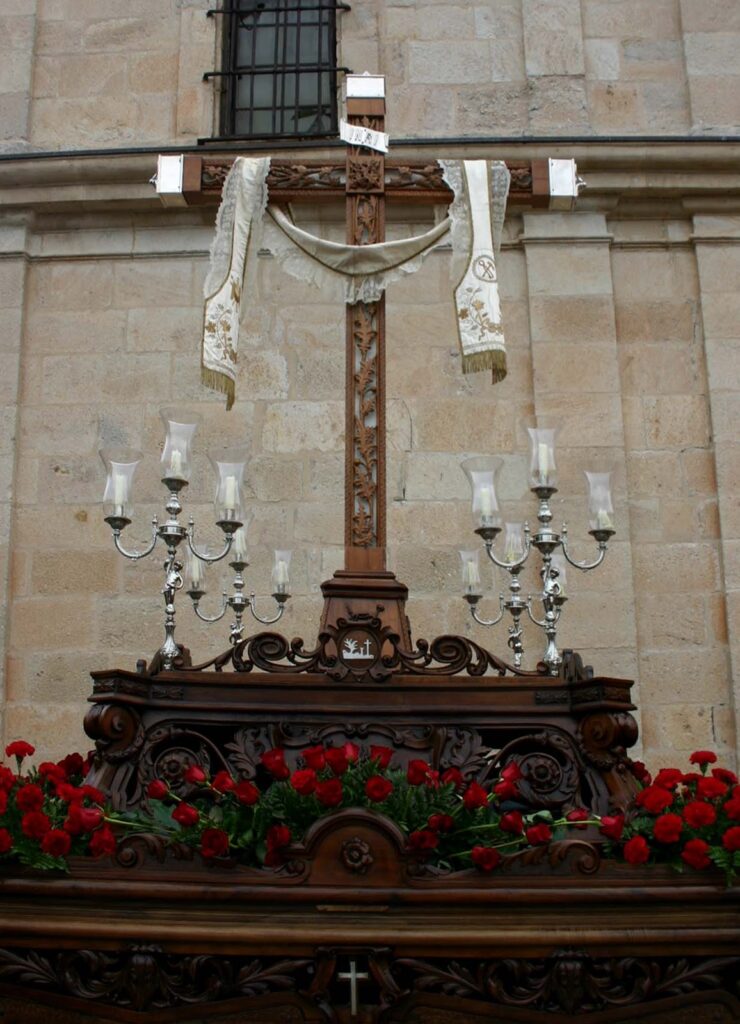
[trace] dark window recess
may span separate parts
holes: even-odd
[[[350,9],[348,5],[334,0],[225,0],[222,8],[207,13],[223,18],[223,71],[205,73],[204,78],[219,78],[222,83],[222,135],[245,137],[280,137],[337,135],[337,75],[349,69],[336,67],[336,12]]]

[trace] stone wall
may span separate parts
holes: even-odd
[[[411,588],[410,614],[415,637],[462,631],[502,654],[506,633],[474,627],[459,593],[459,547],[473,546],[466,483],[458,465],[466,454],[502,454],[501,494],[507,519],[534,518],[526,480],[524,414],[558,412],[563,420],[556,519],[567,518],[576,556],[587,558],[584,468],[606,461],[615,467],[618,531],[604,566],[590,575],[571,572],[561,640],[581,650],[597,670],[638,680],[646,757],[666,761],[700,745],[735,751],[740,694],[730,682],[740,663],[740,601],[737,415],[739,146],[719,141],[628,145],[597,141],[599,135],[715,134],[737,129],[738,15],[730,0],[650,0],[650,17],[639,0],[501,0],[481,5],[388,0],[358,3],[341,18],[341,63],[386,72],[391,136],[594,136],[593,142],[458,145],[454,153],[512,157],[574,156],[588,185],[573,213],[510,212],[499,264],[510,366],[507,380],[493,389],[483,375],[462,377],[451,296],[450,253],[443,248],[388,294],[389,564]],[[205,417],[188,505],[202,524],[212,520],[207,447],[237,439],[250,446],[248,493],[253,510],[250,581],[267,608],[271,548],[292,546],[294,593],[283,631],[313,640],[320,607],[319,584],[343,562],[343,312],[339,293],[318,293],[284,275],[269,257],[259,260],[258,292],[243,325],[236,406],[230,414],[198,381],[202,290],[215,210],[162,208],[151,187],[158,145],[188,144],[214,131],[214,86],[201,77],[218,60],[217,21],[201,0],[48,0],[23,0],[0,23],[1,146],[18,157],[0,162],[0,420],[0,565],[5,737],[43,737],[51,755],[79,744],[89,670],[151,657],[161,638],[159,559],[131,566],[114,553],[99,505],[104,473],[96,452],[101,443],[135,443],[148,454],[137,483],[137,513],[129,541],[143,543],[159,500],[160,405],[185,402]],[[203,627],[181,600],[178,635],[203,659],[226,646],[226,626]],[[34,159],[28,151],[152,146],[152,153]],[[541,652],[541,633],[529,626],[525,638],[530,664]],[[223,573],[215,569],[206,610],[215,609]],[[429,159],[434,151],[408,146],[394,155]],[[491,575],[487,612],[505,581]],[[330,151],[300,149],[300,157],[327,156]]]

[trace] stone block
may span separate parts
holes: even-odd
[[[475,84],[491,80],[489,47],[485,41],[468,41],[464,42],[410,42],[409,47],[409,79],[410,83],[435,85],[444,84]]]
[[[544,76],[530,79],[528,83],[529,99],[529,131],[557,135],[563,133],[564,129],[571,133],[578,133],[589,130],[589,118],[585,82],[583,76]]]
[[[96,602],[92,597],[68,594],[63,597],[34,597],[15,600],[11,610],[11,646],[15,652],[32,650],[71,649],[87,646],[94,637],[96,628]]]
[[[720,589],[721,583],[717,545],[709,542],[697,543],[669,544],[652,544],[636,543],[633,548],[635,586],[638,593],[656,593],[696,594],[703,592],[711,593]]]
[[[512,451],[516,410],[500,402],[461,399],[461,400],[440,400],[433,406],[417,400],[409,401],[409,407],[413,425],[414,447],[423,451],[446,451],[485,450],[491,447],[494,438],[497,452]]]
[[[615,281],[616,297],[615,307],[617,332],[620,343],[669,341],[676,342],[689,342],[693,340],[697,322],[697,311],[695,303],[688,299],[673,299],[665,298],[659,302],[644,301],[632,302],[629,291],[619,278]]]
[[[706,391],[706,386],[703,353],[697,346],[664,342],[659,344],[627,345],[620,347],[619,358],[622,387],[625,394],[662,395],[682,395]]]
[[[620,47],[616,40],[607,38],[601,39],[584,39],[584,49],[585,71],[587,78],[593,80],[618,80],[620,76]]]
[[[89,458],[94,455],[99,438],[99,415],[97,410],[84,407],[72,410],[66,406],[23,406],[20,411],[19,450],[24,458],[34,454],[43,456],[58,455],[85,455]]]
[[[681,21],[684,32],[688,33],[701,32],[723,32],[740,31],[740,9],[734,0],[680,0]]]
[[[192,351],[200,342],[203,314],[201,307],[161,307],[156,306],[124,311],[111,311],[109,315],[119,330],[122,323],[125,329],[126,343],[129,350],[137,352]]]
[[[288,373],[286,361],[282,354],[274,351],[248,351],[240,358],[237,373],[237,388],[239,393],[247,395],[253,400],[276,400],[288,397]]]
[[[592,295],[570,295],[566,296],[548,295],[533,295],[530,304],[530,323],[532,340],[540,342],[575,343],[583,342],[604,343],[614,338],[614,307],[610,296]],[[538,261],[536,276],[540,274],[541,261]]]
[[[304,465],[304,488],[306,497],[315,500],[325,500],[329,498],[338,498],[344,496],[344,472],[345,462],[343,454],[333,453],[311,457]],[[390,470],[388,476],[392,479]]]
[[[192,265],[188,259],[166,259],[159,257],[155,260],[143,259],[118,261],[114,264],[113,295],[112,305],[120,309],[138,309],[149,306],[154,308],[176,306],[190,306],[192,285],[191,281]]]
[[[631,250],[613,253],[614,290],[616,295],[624,297],[628,303],[641,302],[656,304],[665,300],[668,304],[684,302],[698,294],[696,265],[690,253],[674,250],[646,250],[640,251]],[[667,309],[672,312],[670,304]]]
[[[683,41],[688,76],[717,76],[719,72],[728,76],[740,74],[740,32],[716,31],[712,32],[685,32]]]
[[[703,289],[701,314],[706,338],[733,340],[737,341],[740,337],[740,293],[729,291],[706,291],[708,283],[702,274],[702,281]]]
[[[262,434],[262,447],[266,452],[329,451],[338,449],[343,442],[344,426],[344,411],[342,402],[284,402],[267,405]]]
[[[441,501],[394,501],[389,508],[388,527],[388,534],[399,547],[409,543],[423,543],[430,547],[440,547],[444,546],[457,547],[468,542],[473,543],[470,509],[467,503],[439,500]]]
[[[618,132],[622,134],[636,133],[646,125],[640,92],[635,85],[619,81],[598,81],[589,83],[587,88],[589,114],[594,128],[600,133]]]
[[[88,53],[101,52],[111,53],[123,51],[134,54],[154,50],[176,50],[178,45],[179,29],[179,21],[171,17],[149,17],[109,18],[88,23],[84,30],[83,37],[84,48]]]
[[[414,37],[419,40],[434,42],[443,39],[455,40],[474,37],[474,11],[470,4],[450,5],[443,3],[435,6],[433,14],[425,7],[417,8],[416,13]]]
[[[332,503],[301,505],[296,509],[295,528],[295,539],[314,544],[341,544],[344,536],[344,509],[343,502],[336,501]]]
[[[14,702],[6,705],[4,720],[5,739],[9,741],[15,738],[25,738],[33,741],[37,749],[34,761],[39,763],[45,760],[57,760],[74,751],[86,752],[90,746],[90,741],[83,732],[83,716],[79,703],[55,703],[48,705],[35,701],[31,703]]]
[[[680,464],[677,466],[675,453],[665,451],[655,452],[649,451],[633,452],[627,460],[627,473],[630,496],[638,498],[657,496],[675,496],[683,490],[685,486]]]
[[[703,595],[684,594],[680,602],[667,602],[665,596],[638,592],[635,600],[636,618],[639,646],[644,652],[643,657],[649,657],[651,649],[661,649],[684,656],[687,650],[698,648],[703,649],[716,638],[709,634],[707,623],[707,607],[708,598]],[[689,678],[692,674],[687,670],[686,674]]]
[[[301,460],[288,457],[257,456],[250,461],[247,470],[247,485],[258,501],[263,502],[300,500],[303,495],[303,480],[304,464]]]
[[[0,260],[0,309],[11,309],[22,304],[22,299],[26,268],[24,262],[19,259]]]
[[[606,648],[629,648],[634,646],[636,638],[633,599],[631,594],[625,592],[618,594],[593,591],[579,600],[577,593],[569,602],[561,621],[558,640],[560,646],[580,650],[583,646],[591,649]]]
[[[612,393],[570,393],[565,394],[548,393],[537,397],[537,414],[545,416],[559,416],[562,422],[559,444],[563,447],[607,447],[618,448],[624,445],[621,404],[619,396]]]
[[[491,72],[490,76],[494,82],[526,81],[524,46],[521,36],[493,36],[490,41],[491,55]]]
[[[709,444],[710,435],[709,412],[705,396],[699,395],[671,395],[644,399],[644,410],[647,446],[653,449],[670,448],[683,449],[689,446],[703,448]]]
[[[691,124],[689,91],[684,78],[679,79],[679,74],[684,75],[681,67],[670,80],[662,81],[652,81],[642,82],[639,87],[646,124],[659,123],[665,133],[676,134],[689,131]]]
[[[523,0],[522,7],[527,76],[555,76],[582,75],[584,71],[583,36],[579,0]]]
[[[678,38],[681,31],[679,10],[675,0],[651,0],[649,17],[647,17],[643,0],[584,0],[582,14],[585,37],[611,37],[631,39],[635,37],[638,25],[640,38],[653,39]]]
[[[342,392],[345,376],[345,355],[343,347],[320,347],[316,345],[301,345],[292,352],[292,364],[291,381],[293,396],[302,399],[332,399]]]
[[[58,84],[58,95],[65,97],[81,97],[106,94],[115,95],[128,89],[128,60],[124,54],[83,54],[67,56],[61,66]],[[143,82],[134,80],[131,84],[137,92]]]
[[[708,131],[734,131],[740,122],[740,90],[736,89],[737,76],[711,76],[707,75],[689,79],[689,89],[691,100],[691,111],[693,119],[693,128]]]
[[[43,361],[43,378],[42,383],[44,400],[53,403],[73,405],[79,404],[81,395],[92,396],[99,402],[116,401],[123,394],[134,394],[141,401],[161,402],[165,396],[161,383],[169,379],[169,356],[160,354],[128,355],[118,358],[103,357],[95,361],[83,356],[48,356]]]
[[[125,346],[126,328],[126,312],[113,310],[78,310],[48,311],[44,308],[39,308],[35,302],[26,319],[24,341],[26,352],[56,355],[63,353],[121,353]],[[147,320],[157,321],[157,311],[140,311]],[[160,348],[153,343],[152,348]]]
[[[619,375],[615,347],[611,345],[561,343],[556,346],[537,342],[533,346],[534,384],[537,395],[549,392],[564,394],[568,392],[602,392],[607,389],[619,390]],[[575,375],[573,369],[577,365],[580,369]]]
[[[520,0],[497,0],[496,4],[488,4],[474,7],[475,33],[478,38],[494,39],[504,37],[521,40],[522,36],[522,12]]]
[[[89,552],[72,550],[68,551],[34,552],[31,579],[34,594],[43,595],[66,594],[109,593],[116,586],[121,558],[115,550],[106,552],[100,551]]]
[[[662,710],[661,734],[666,745],[674,750],[674,758],[679,751],[687,753],[697,748],[704,749],[717,743],[712,726],[712,708],[703,702],[696,701],[692,703],[667,704]]]
[[[594,295],[611,296],[612,284],[609,250],[605,244],[576,244],[554,243],[545,245],[537,244],[527,247],[527,264],[529,287],[531,297],[546,295],[558,297]],[[599,340],[593,337],[588,340]]]
[[[113,267],[105,262],[72,261],[61,263],[36,263],[29,272],[27,285],[29,307],[37,312],[62,311],[73,311],[76,316],[80,309],[91,312],[110,308],[112,296]]]
[[[13,141],[27,139],[30,110],[30,98],[27,91],[12,94],[8,93],[3,96],[3,116],[0,125],[0,141]]]

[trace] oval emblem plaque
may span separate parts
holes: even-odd
[[[357,628],[349,630],[342,635],[339,647],[339,657],[348,668],[354,670],[367,668],[377,661],[379,654],[377,638],[365,629]]]

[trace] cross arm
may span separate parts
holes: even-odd
[[[271,202],[315,202],[344,199],[346,194],[346,162],[273,159],[267,181]],[[427,204],[450,203],[453,194],[442,179],[442,172],[436,161],[406,161],[386,159],[384,193],[386,201]],[[180,161],[180,189],[173,185],[172,202],[181,205],[217,205],[220,201],[224,181],[233,163],[234,157],[186,154],[175,157],[160,157],[160,169],[162,160]],[[527,161],[506,161],[512,177],[508,205],[520,207],[546,207],[552,205],[552,162],[546,158]],[[165,193],[157,186],[166,203]]]

